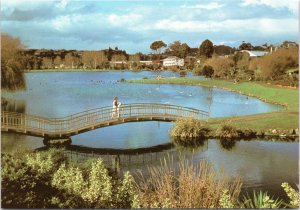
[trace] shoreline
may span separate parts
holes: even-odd
[[[209,119],[208,123],[214,131],[223,124],[229,122],[238,129],[244,129],[249,128],[256,132],[262,134],[280,136],[289,136],[294,132],[296,132],[298,136],[299,128],[299,124],[298,119],[299,115],[298,106],[298,97],[299,91],[294,89],[289,89],[282,87],[268,86],[268,84],[261,84],[254,82],[243,82],[236,84],[223,80],[190,78],[164,78],[159,80],[153,79],[127,80],[128,83],[149,84],[170,84],[181,85],[200,86],[212,88],[218,88],[256,98],[265,102],[278,105],[285,107],[285,110],[275,112],[271,112],[249,115],[243,115],[231,117],[213,118]]]

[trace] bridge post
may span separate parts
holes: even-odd
[[[62,120],[60,123],[60,138],[62,135]]]

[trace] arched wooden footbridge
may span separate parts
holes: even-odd
[[[1,132],[10,132],[53,139],[58,138],[58,139],[68,137],[99,128],[109,126],[130,122],[145,121],[174,121],[179,118],[190,117],[201,120],[206,120],[209,116],[208,112],[192,108],[177,106],[178,105],[146,103],[141,103],[137,104],[126,104],[121,106],[120,110],[116,110],[111,107],[103,107],[89,110],[61,118],[49,118],[20,113],[9,112],[3,111],[1,114]]]

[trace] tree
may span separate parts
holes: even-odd
[[[156,53],[159,53],[160,49],[164,47],[168,47],[167,46],[163,41],[159,40],[160,41],[154,41],[150,46],[151,49],[156,51]]]
[[[234,52],[233,48],[229,47],[231,46],[221,45],[217,45],[215,46],[214,47],[214,52],[218,55],[229,55],[233,53]]]
[[[79,64],[80,64],[80,60],[78,56],[75,55],[75,53],[71,52],[67,53],[65,56],[64,63],[65,67],[70,68],[78,68]]]
[[[204,56],[208,58],[212,57],[212,55],[214,51],[213,43],[209,40],[208,39],[204,40],[201,44],[199,48],[200,55]]]
[[[216,77],[227,78],[232,76],[234,72],[233,73],[234,67],[234,63],[232,59],[231,58],[219,57],[213,57],[209,59],[208,58],[205,62],[205,65],[210,66],[213,68],[213,73],[214,77]]]
[[[190,48],[186,43],[182,43],[179,41],[174,41],[173,43],[169,45],[168,52],[168,54],[179,57],[184,58],[188,53],[190,49]]]
[[[247,43],[243,42],[239,47],[239,50],[253,50],[253,47],[251,43]]]
[[[13,91],[26,88],[26,83],[23,70],[26,66],[26,62],[25,58],[21,53],[21,51],[24,47],[21,42],[19,38],[17,38],[10,36],[11,35],[1,33],[1,46],[2,44],[1,53],[1,88],[4,89],[8,90]]]
[[[93,69],[99,68],[105,65],[105,64],[108,60],[108,59],[103,51],[84,51],[82,57],[82,61],[85,66],[89,68],[95,68]]]
[[[53,68],[53,61],[51,57],[50,58],[48,57],[43,57],[42,62],[42,67],[46,69],[50,69]]]
[[[206,77],[212,78],[211,77],[213,76],[214,72],[213,68],[210,66],[205,65],[202,70],[202,74]]]

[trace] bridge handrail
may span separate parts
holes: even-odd
[[[8,126],[16,128],[25,129],[29,129],[37,131],[44,133],[58,133],[61,135],[64,133],[74,131],[101,123],[113,120],[114,109],[110,106],[92,109],[91,109],[64,117],[58,118],[50,118],[44,117],[28,114],[2,111],[1,122]],[[122,112],[122,118],[139,117],[172,117],[170,118],[187,117],[192,116],[196,118],[204,119],[209,117],[208,112],[187,107],[183,107],[176,105],[169,104],[147,103],[137,103],[133,104],[125,104],[121,106],[120,114]]]
[[[94,108],[80,112],[62,117],[48,117],[36,115],[20,113],[16,112],[2,111],[2,113],[4,113],[14,115],[27,115],[25,116],[36,118],[43,119],[46,121],[65,121],[65,120],[69,121],[70,118],[74,118],[77,117],[86,116],[86,114],[90,114],[95,113],[99,111],[105,110],[109,110],[109,111],[113,108],[110,106],[104,106],[106,107]],[[192,111],[192,110],[198,113],[209,116],[207,115],[210,114],[206,111],[195,109],[196,108],[185,107],[177,105],[169,104],[149,103],[135,103],[131,104],[122,104],[121,108],[131,107],[134,108],[138,107],[138,105],[142,105],[142,107],[145,107],[145,105],[155,106],[167,108],[165,107],[175,107],[179,108],[183,110],[188,110]]]

